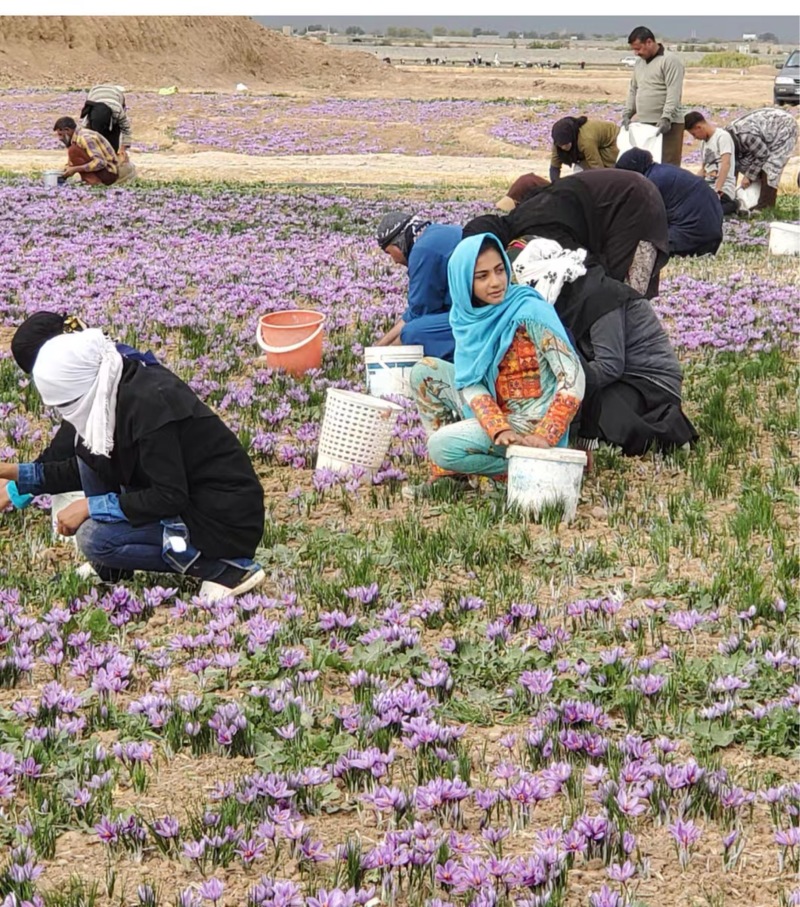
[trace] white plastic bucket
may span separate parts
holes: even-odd
[[[424,347],[420,345],[399,345],[384,347],[368,347],[364,350],[366,369],[366,383],[369,394],[378,397],[389,395],[397,395],[412,398],[410,379],[411,369],[424,355]]]
[[[769,245],[769,253],[775,255],[800,255],[800,225],[780,222],[773,222],[770,224]]]
[[[371,474],[380,467],[388,451],[393,430],[401,409],[397,404],[371,396],[334,388],[327,388],[325,407],[319,442],[316,469],[326,468],[339,472],[348,470],[353,466],[360,466]]]
[[[663,136],[658,134],[657,126],[633,121],[627,129],[620,129],[616,142],[619,152],[618,157],[631,148],[641,148],[650,152],[654,162],[660,163],[662,158]]]
[[[43,174],[43,182],[46,187],[54,187],[58,186],[58,180],[60,176],[63,176],[63,170],[46,170]]]
[[[51,496],[51,511],[52,531],[54,540],[61,541],[74,541],[74,537],[63,536],[58,531],[57,521],[58,513],[73,502],[80,500],[84,498],[84,493],[79,491],[56,494]]]
[[[513,445],[508,448],[508,504],[514,504],[538,517],[542,506],[563,503],[563,521],[569,523],[575,516],[582,483],[583,473],[587,458],[585,452],[563,448],[542,449]]]

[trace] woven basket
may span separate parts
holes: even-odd
[[[401,409],[398,405],[375,397],[341,389],[327,388],[325,408],[319,443],[316,468],[344,471],[356,465],[373,472],[381,466],[390,445],[392,433]]]

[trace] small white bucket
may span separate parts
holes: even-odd
[[[399,345],[384,347],[365,347],[366,380],[368,392],[374,396],[398,395],[411,398],[410,374],[413,367],[424,355],[424,347],[420,345]]]
[[[371,396],[334,388],[327,388],[324,415],[320,435],[316,469],[326,468],[339,472],[348,470],[353,466],[360,466],[371,474],[380,467],[388,451],[393,430],[401,409],[397,404]]]
[[[800,225],[780,222],[773,222],[770,224],[769,245],[769,253],[775,255],[800,255]]]
[[[46,170],[43,174],[43,182],[46,187],[57,187],[59,183],[58,184],[59,177],[63,176],[63,170]]]
[[[508,447],[508,504],[515,504],[537,517],[543,505],[563,503],[563,521],[569,523],[575,516],[582,483],[583,473],[587,458],[585,452],[563,448],[539,449],[516,445]]]
[[[51,510],[52,532],[54,540],[59,541],[72,541],[74,544],[74,537],[63,536],[58,532],[57,519],[59,512],[69,505],[76,501],[83,499],[85,494],[81,491],[77,491],[51,495]]]

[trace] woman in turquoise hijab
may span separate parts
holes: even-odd
[[[512,444],[544,448],[567,445],[568,428],[583,398],[585,380],[580,362],[553,307],[534,288],[509,284],[511,266],[499,242],[493,234],[480,234],[461,241],[454,251],[448,264],[448,279],[452,300],[450,319],[456,344],[453,364],[427,356],[415,366],[410,377],[421,418],[428,436],[428,453],[433,465],[432,480],[447,475],[486,475],[501,479],[507,473],[506,448]]]

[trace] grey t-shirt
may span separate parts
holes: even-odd
[[[735,197],[736,186],[735,177],[735,152],[733,140],[727,131],[718,127],[708,141],[702,143],[701,153],[705,178],[713,187],[716,181],[720,167],[722,155],[730,153],[731,157],[729,171],[723,186],[723,192],[731,199]]]

